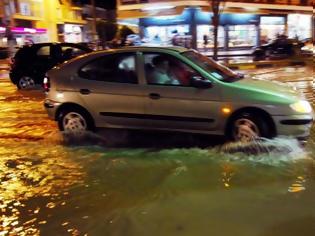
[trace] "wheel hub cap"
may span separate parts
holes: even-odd
[[[251,141],[259,137],[260,135],[259,130],[256,124],[250,120],[243,118],[245,119],[240,119],[235,122],[234,137],[234,138],[236,141],[247,142]]]
[[[23,89],[32,88],[35,86],[35,82],[34,81],[31,77],[25,76],[23,77],[19,80],[19,87]]]
[[[64,129],[66,132],[70,132],[72,133],[86,131],[87,129],[87,124],[84,118],[79,114],[74,112],[70,112],[64,117],[63,121],[63,125]]]

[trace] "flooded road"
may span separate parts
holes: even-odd
[[[315,235],[315,129],[306,147],[302,148],[295,140],[274,140],[275,145],[288,147],[284,150],[275,148],[269,152],[252,155],[239,153],[229,154],[221,152],[217,146],[202,148],[187,145],[177,148],[157,148],[153,145],[146,147],[122,148],[110,148],[102,144],[102,137],[94,136],[96,146],[82,141],[80,145],[67,142],[57,130],[56,124],[48,119],[43,107],[43,95],[40,90],[18,92],[5,75],[0,78],[0,211],[0,236],[9,235],[125,235],[167,235],[266,236]],[[313,101],[313,84],[307,80],[299,85],[309,99]]]

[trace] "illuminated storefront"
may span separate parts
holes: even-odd
[[[156,17],[140,19],[140,27],[146,40],[155,44],[168,45],[172,44],[174,35],[189,36],[191,37],[194,32],[193,27],[196,27],[196,45],[198,49],[210,49],[214,47],[213,38],[212,14],[208,12],[205,12],[197,8],[191,8],[189,9],[185,9],[181,15],[174,16]],[[220,18],[220,25],[218,31],[218,44],[219,48],[227,50],[230,49],[249,48],[258,45],[259,16],[251,14],[222,14]],[[191,25],[193,21],[195,25]],[[205,38],[207,39],[205,45]]]
[[[81,28],[79,25],[69,24],[64,24],[64,40],[65,42],[78,43],[83,41],[82,29]]]
[[[211,25],[198,25],[197,28],[197,48],[202,48],[206,49],[213,48],[214,46],[213,40],[214,36],[213,35],[213,26]],[[225,46],[226,39],[225,36],[225,30],[223,26],[219,26],[218,33],[218,47],[220,48],[224,48]],[[205,36],[207,40],[207,42],[205,42],[205,41]]]
[[[82,20],[82,7],[74,6],[72,0],[0,0],[0,17],[3,17],[3,28],[6,21],[10,20],[12,26],[28,29],[33,32],[19,34],[15,33],[16,39],[18,44],[25,42],[28,40],[36,42],[53,41],[58,41],[60,38],[58,34],[58,25],[71,24],[83,26],[87,21]],[[80,34],[76,27],[72,32],[68,31],[64,37],[70,40],[78,40]],[[32,29],[48,29],[45,34],[46,35],[32,31]]]
[[[48,38],[46,29],[36,28],[35,28],[14,27],[11,30],[14,36],[17,46],[21,46],[27,44],[37,43],[40,42],[47,41]],[[0,42],[0,46],[5,46],[7,43],[7,39],[5,36],[5,32],[6,28],[4,27],[0,27],[0,38],[1,38]]]
[[[302,14],[288,14],[287,22],[288,26],[288,36],[291,38],[295,38],[302,39],[311,38],[312,36],[312,15]]]
[[[311,21],[313,8],[311,0],[230,0],[224,2],[224,13],[221,13],[220,22],[218,32],[218,45],[220,49],[227,50],[237,50],[243,48],[250,48],[265,43],[281,34],[285,34],[291,37],[297,37],[300,39],[308,38],[314,31],[313,22]],[[168,32],[177,32],[180,34],[191,36],[193,42],[192,46],[199,49],[203,48],[210,49],[213,47],[213,32],[211,8],[208,1],[204,0],[196,1],[189,1],[171,0],[167,1],[149,0],[118,0],[118,18],[123,19],[130,19],[135,18],[140,19],[139,24],[143,36],[150,41],[160,41],[164,44],[171,42],[174,34]],[[174,25],[178,25],[180,29],[174,29]]]
[[[261,16],[260,19],[260,41],[262,44],[267,42],[277,37],[277,35],[281,35],[286,34],[286,16]]]

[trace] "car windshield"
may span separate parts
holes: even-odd
[[[240,74],[235,72],[228,68],[201,54],[194,51],[187,51],[182,53],[184,56],[196,64],[200,67],[208,72],[217,79],[221,81],[228,82],[232,82],[239,79],[243,78],[244,77]]]

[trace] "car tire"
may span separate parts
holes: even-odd
[[[258,139],[265,138],[272,138],[272,135],[271,130],[268,124],[263,118],[260,114],[242,113],[238,115],[232,120],[230,127],[229,125],[229,139],[233,141],[242,142],[250,142]]]
[[[31,89],[35,87],[35,80],[30,76],[21,76],[17,81],[16,85],[18,89]]]
[[[83,133],[89,131],[94,131],[94,127],[92,119],[88,113],[82,109],[77,108],[73,108],[71,109],[65,109],[60,112],[58,118],[57,118],[59,130],[68,133]]]

